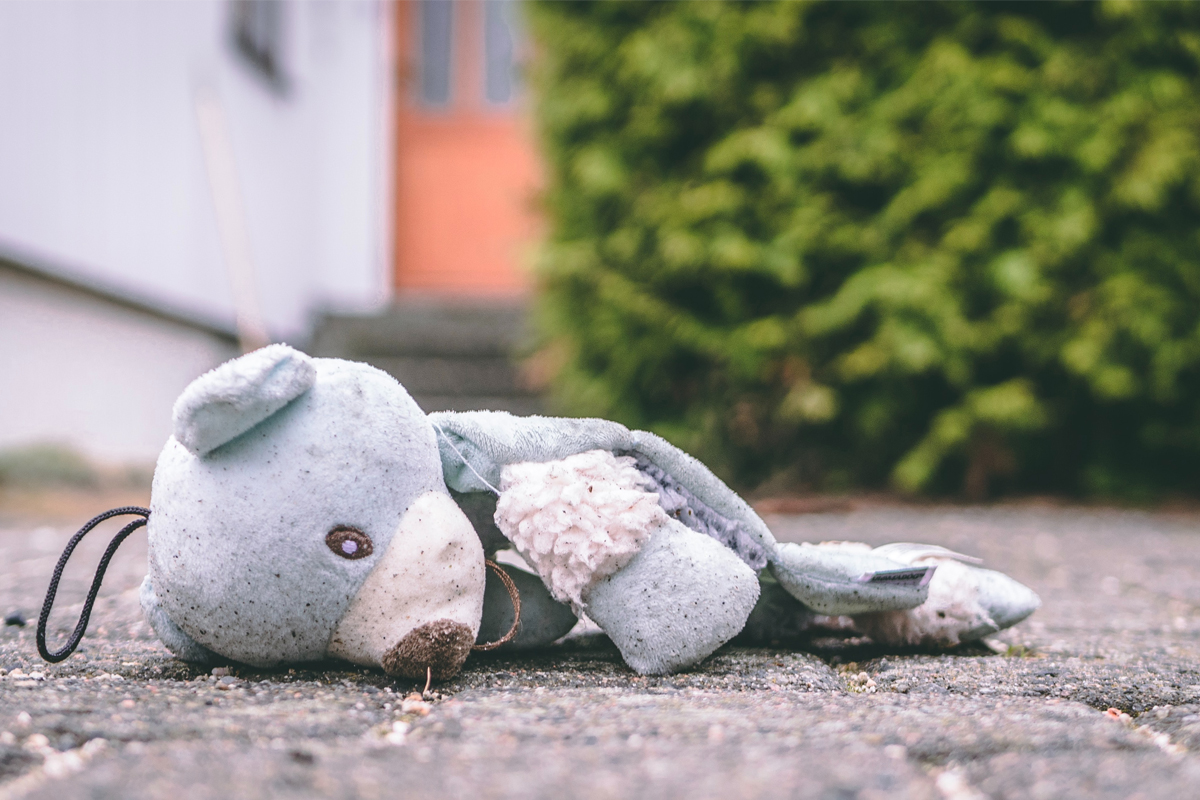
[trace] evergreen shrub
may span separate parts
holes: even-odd
[[[911,492],[1041,491],[1130,496],[1196,490],[1200,469],[1200,5],[1156,3],[654,3],[536,3],[530,10],[538,123],[548,170],[549,233],[539,258],[540,314],[561,411],[606,416],[658,432],[700,456],[739,486],[894,487]]]

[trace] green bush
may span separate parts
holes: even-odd
[[[656,431],[698,454],[739,485],[894,486],[906,491],[1046,491],[1125,495],[1196,490],[1200,463],[1200,5],[1157,3],[689,3],[545,3],[530,9],[537,55],[532,76],[549,181],[546,199],[551,226],[539,263],[541,315],[559,403],[568,412],[602,415]]]

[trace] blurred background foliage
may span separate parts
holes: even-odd
[[[96,468],[76,451],[66,446],[54,444],[36,444],[23,447],[0,449],[0,489],[10,487],[33,488],[57,487],[94,488],[99,484],[99,474]]]
[[[548,165],[550,231],[539,260],[540,319],[560,411],[609,417],[664,434],[741,487],[768,491],[892,486],[906,492],[988,494],[1032,491],[1139,498],[1198,489],[1200,446],[1200,5],[1180,3],[543,3],[531,8],[539,126]]]

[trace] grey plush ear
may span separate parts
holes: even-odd
[[[176,401],[173,411],[174,438],[196,456],[203,456],[247,431],[281,409],[312,386],[316,376],[315,367],[308,356],[282,344],[268,346],[221,365],[192,382]]]

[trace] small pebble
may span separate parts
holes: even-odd
[[[25,627],[27,625],[27,621],[24,615],[19,611],[14,611],[4,616],[4,622],[5,626]]]
[[[1105,716],[1125,724],[1131,724],[1132,720],[1130,715],[1114,707],[1111,707],[1105,712]]]
[[[291,760],[297,763],[307,765],[311,765],[315,762],[315,758],[313,754],[307,751],[301,750],[293,750],[288,753]]]
[[[430,712],[431,708],[430,704],[423,700],[419,693],[414,692],[408,695],[401,703],[401,713],[413,713],[422,716],[427,716]]]
[[[211,670],[212,675],[219,678],[231,675],[228,667],[216,667]]]
[[[393,723],[391,731],[384,737],[389,744],[398,745],[405,745],[406,735],[410,727],[408,724],[402,721],[398,721]]]

